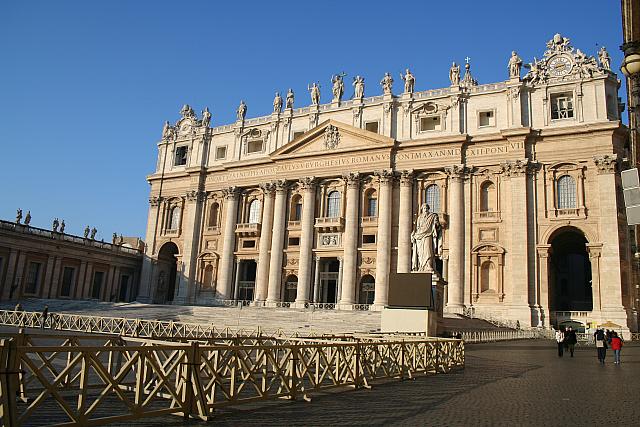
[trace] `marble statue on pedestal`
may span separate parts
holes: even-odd
[[[22,211],[21,209],[17,209],[16,218],[16,223],[20,223],[22,219]]]
[[[309,90],[312,102],[312,105],[319,105],[320,103],[320,86],[319,84],[314,82],[312,85],[308,86],[308,90]]]
[[[29,225],[31,220],[31,218],[30,211],[28,211],[25,217],[24,223],[25,225]]]
[[[411,233],[412,251],[412,271],[423,272],[429,272],[431,273],[435,271],[435,256],[441,254],[440,225],[437,213],[430,212],[429,206],[424,202],[420,209],[420,213],[415,224],[415,230]]]
[[[85,239],[88,238],[90,231],[90,226],[89,228],[88,224],[84,230],[84,237]]]
[[[279,92],[276,92],[275,95],[273,102],[273,113],[280,114],[280,113],[282,109],[283,102],[282,97],[281,97]]]
[[[236,112],[237,114],[237,121],[244,121],[245,119],[247,108],[247,107],[243,100],[241,100],[241,102]]]
[[[204,107],[206,108],[202,111],[202,121],[201,123],[203,127],[208,128],[210,124],[211,118],[211,114],[209,111],[208,107]]]
[[[59,231],[60,233],[64,233],[65,227],[66,225],[64,220],[62,220],[60,224],[60,228]]]
[[[610,71],[611,69],[610,61],[611,59],[609,54],[604,46],[602,46],[598,52],[598,57],[601,67],[606,70]]]
[[[293,109],[294,103],[294,93],[291,88],[289,88],[286,97],[286,101],[285,108],[289,109]]]
[[[97,234],[97,230],[94,226],[91,230],[90,239],[95,240],[96,232]]]
[[[358,76],[354,77],[354,80],[352,84],[354,87],[354,98],[357,99],[362,99],[364,95],[364,77],[358,75]]]
[[[117,233],[114,232],[112,235],[112,243],[114,246],[117,242],[117,237],[118,239]]]
[[[404,89],[404,93],[406,93],[410,94],[414,92],[415,82],[415,78],[408,68],[407,70],[406,68],[405,75],[400,74],[402,79],[403,79],[405,84]]]
[[[393,78],[391,77],[390,73],[386,72],[384,76],[380,83],[383,89],[383,94],[387,95],[391,95],[392,93]]]
[[[164,140],[168,140],[172,138],[173,136],[173,129],[170,125],[169,121],[166,121],[163,127],[162,135],[162,139]]]
[[[58,218],[54,218],[52,225],[52,228],[53,232],[57,232],[58,230],[59,224],[59,220]]]
[[[449,76],[451,83],[452,86],[456,86],[459,85],[460,81],[460,66],[453,62],[451,67],[450,69]]]
[[[343,72],[339,74],[332,76],[331,83],[332,81],[332,96],[333,94],[332,102],[340,102],[344,93],[344,85],[343,78],[347,74]]]
[[[521,67],[523,63],[522,59],[518,55],[516,51],[512,51],[512,53],[508,63],[509,75],[510,78],[520,78]]]

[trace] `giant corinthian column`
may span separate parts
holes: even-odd
[[[311,282],[312,252],[314,232],[315,206],[315,192],[316,186],[314,177],[304,177],[300,182],[304,190],[303,199],[300,247],[297,295],[295,304],[303,304],[309,302],[309,291]]]
[[[360,181],[358,172],[345,175],[344,178],[347,183],[345,226],[343,246],[344,250],[342,283],[341,292],[340,304],[350,305],[355,303],[355,300],[358,236],[359,226],[358,222],[359,188]]]
[[[280,290],[282,270],[284,241],[286,218],[287,189],[285,180],[278,180],[275,185],[276,193],[273,220],[273,225],[269,271],[268,291],[267,300],[268,303],[274,303],[280,301]]]
[[[235,245],[235,229],[236,225],[239,194],[236,187],[230,187],[224,190],[226,208],[224,222],[224,238],[221,258],[218,284],[218,288],[222,298],[227,299],[231,298],[234,253]]]
[[[260,234],[259,253],[256,278],[256,289],[255,302],[261,302],[266,300],[268,291],[269,273],[269,261],[270,263],[269,251],[271,244],[272,227],[273,223],[274,201],[274,195],[273,191],[274,185],[271,183],[266,183],[260,186],[264,193],[264,201]]]
[[[398,250],[397,273],[407,273],[411,272],[411,242],[412,222],[413,206],[412,208],[413,188],[413,170],[402,172],[400,177],[399,212],[398,235]]]
[[[451,192],[449,213],[450,217],[449,236],[448,291],[447,307],[448,311],[461,313],[464,306],[464,194],[463,190],[465,169],[464,165],[454,165],[444,169],[451,182],[449,187]]]
[[[388,286],[391,258],[391,227],[392,205],[393,171],[388,170],[384,170],[376,173],[379,179],[380,187],[377,242],[376,263],[375,292],[374,305],[383,306],[387,304],[388,300]]]

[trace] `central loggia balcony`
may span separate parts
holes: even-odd
[[[344,227],[344,217],[323,217],[321,218],[316,218],[315,224],[315,228],[320,232],[339,232],[343,231]]]
[[[259,236],[261,229],[261,223],[238,223],[236,226],[236,234],[246,237],[247,236]]]

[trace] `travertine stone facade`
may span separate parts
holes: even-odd
[[[271,116],[246,119],[246,105],[234,124],[209,128],[186,105],[174,126],[166,124],[158,149],[157,170],[148,177],[151,187],[146,256],[140,298],[144,301],[209,304],[217,300],[246,300],[256,304],[378,309],[387,303],[388,273],[411,271],[411,234],[418,207],[425,202],[439,215],[444,240],[437,267],[446,283],[447,311],[506,320],[530,326],[544,326],[572,319],[584,323],[608,320],[636,329],[635,285],[631,282],[629,249],[619,185],[619,162],[624,156],[625,128],[621,125],[617,76],[593,58],[573,48],[565,37],[555,35],[540,60],[534,59],[525,77],[520,77],[521,58],[514,52],[508,62],[508,80],[479,86],[466,63],[463,77],[457,64],[450,69],[451,87],[414,92],[415,77],[406,70],[404,94],[392,95],[390,78],[382,79],[383,95],[342,100],[339,86],[330,105],[313,102],[311,106],[293,109],[293,92],[289,91],[285,108],[276,96]]]
[[[19,223],[0,221],[0,300],[19,300],[25,298],[93,299],[105,301],[134,301],[138,295],[144,243],[135,238],[124,238],[122,243],[113,244],[96,241],[88,237],[75,236],[55,231],[44,230]]]

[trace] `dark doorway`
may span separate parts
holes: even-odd
[[[179,252],[178,248],[175,243],[169,242],[163,245],[158,254],[158,266],[159,270],[157,283],[156,286],[156,295],[155,302],[160,303],[172,302],[174,298],[177,273],[177,263],[176,256]]]
[[[120,276],[119,296],[118,301],[121,302],[126,302],[127,294],[129,283],[129,275],[124,275],[124,274]]]
[[[586,246],[587,241],[583,234],[576,229],[568,228],[557,234],[551,242],[552,251],[551,252],[549,273],[550,287],[549,291],[551,311],[591,311],[593,307],[593,302],[591,278],[591,266]]]
[[[330,258],[323,261],[320,266],[320,286],[318,299],[320,303],[336,303],[338,294],[339,261],[334,258]]]
[[[253,301],[254,297],[256,275],[257,269],[257,263],[253,260],[244,260],[239,265],[239,270],[236,274],[240,274],[238,285],[239,286],[237,300]]]

